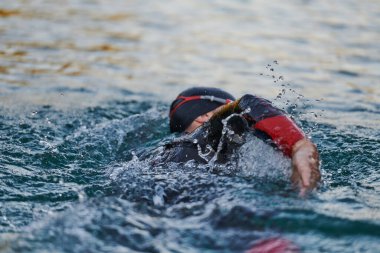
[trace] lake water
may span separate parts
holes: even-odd
[[[374,0],[352,1],[303,0],[279,1],[248,0],[232,1],[173,1],[69,0],[55,1],[33,0],[1,0],[0,8],[0,252],[243,252],[264,238],[283,238],[292,242],[304,252],[380,252],[380,2]],[[163,167],[152,167],[147,160],[139,160],[135,155],[157,147],[163,139],[169,138],[167,113],[170,102],[181,90],[196,85],[220,87],[239,97],[248,92],[262,96],[288,111],[318,146],[322,161],[322,182],[319,188],[306,198],[300,198],[289,182],[289,161],[259,141],[252,139],[242,148],[239,166],[215,167],[169,164]]]

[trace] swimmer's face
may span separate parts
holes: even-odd
[[[223,107],[223,105],[205,114],[198,116],[190,125],[185,131],[186,133],[190,133],[192,132],[199,127],[209,120],[219,109]]]

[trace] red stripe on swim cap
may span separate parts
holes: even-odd
[[[184,104],[190,101],[197,100],[208,100],[218,102],[222,104],[227,104],[233,101],[229,99],[225,99],[213,96],[203,95],[198,95],[196,96],[188,96],[190,97],[183,96],[179,96],[175,99],[182,99],[184,100],[179,103],[170,111],[169,115],[170,119],[175,112],[175,111]]]
[[[170,112],[169,117],[173,117],[172,116],[179,107],[180,107],[187,102],[195,100],[197,100],[201,99],[201,96],[193,96],[187,97],[183,96],[179,96],[175,99],[177,100],[178,99],[183,99],[183,101],[182,101],[173,108]]]

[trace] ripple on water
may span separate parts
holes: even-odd
[[[0,236],[0,250],[10,252],[242,252],[266,238],[287,238],[306,252],[377,252],[379,237],[379,175],[380,153],[379,116],[380,106],[378,82],[379,56],[379,3],[375,1],[210,1],[206,2],[174,1],[167,5],[152,1],[60,1],[4,1],[0,11]],[[167,128],[167,103],[181,90],[193,84],[215,85],[240,95],[250,93],[276,99],[276,104],[291,113],[318,145],[322,160],[323,182],[319,189],[305,199],[300,199],[288,180],[290,169],[289,161],[262,142],[251,140],[240,149],[240,156],[227,166],[205,166],[169,164],[153,168],[148,162],[135,157],[145,152],[153,156],[162,139],[170,138]],[[150,98],[153,93],[159,96],[160,103]]]
[[[324,180],[323,187],[306,201],[297,197],[289,182],[290,161],[261,141],[249,138],[233,161],[226,166],[215,165],[199,166],[191,162],[183,165],[171,164],[153,168],[149,160],[139,160],[133,153],[150,152],[152,157],[156,154],[154,149],[167,134],[166,109],[152,102],[114,102],[76,112],[72,115],[49,106],[31,109],[20,116],[22,123],[12,127],[13,122],[20,122],[15,116],[2,115],[1,132],[9,146],[2,146],[2,160],[3,164],[1,188],[3,202],[8,204],[2,210],[2,232],[20,233],[18,239],[13,240],[9,250],[15,252],[38,252],[42,250],[70,252],[107,251],[181,251],[242,252],[250,246],[264,238],[281,237],[290,238],[303,248],[314,248],[308,243],[318,238],[322,241],[333,237],[343,241],[355,235],[362,238],[378,238],[378,224],[374,221],[379,203],[374,201],[378,178],[374,169],[377,159],[379,141],[372,136],[360,138],[357,133],[343,132],[330,125],[314,123],[313,138],[320,147]],[[365,250],[372,245],[362,246],[373,239],[364,240],[360,245]],[[331,248],[340,248],[333,242]],[[31,140],[21,141],[26,136]],[[362,134],[369,130],[360,129]]]

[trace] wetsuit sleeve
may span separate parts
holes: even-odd
[[[252,128],[259,130],[267,134],[283,153],[288,156],[291,156],[292,148],[294,144],[306,136],[303,132],[290,118],[286,116],[284,111],[272,105],[271,101],[252,95],[244,95],[239,101],[238,107],[242,111],[244,116],[250,124]]]

